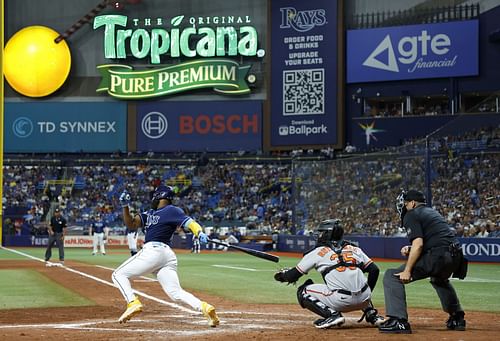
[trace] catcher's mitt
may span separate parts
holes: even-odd
[[[291,269],[289,268],[281,268],[283,269],[279,269],[274,275],[274,279],[277,281],[282,282],[289,284],[295,284],[296,282],[297,281],[291,282],[289,282],[287,278],[286,273]]]

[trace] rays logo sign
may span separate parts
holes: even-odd
[[[441,24],[415,25],[363,30],[354,30],[348,31],[348,46],[347,50],[348,78],[348,83],[406,79],[452,77],[478,74],[478,20],[445,23]]]
[[[230,58],[238,56],[263,58],[266,51],[258,48],[259,44],[257,31],[251,24],[251,18],[247,16],[243,17],[226,16],[222,17],[186,17],[182,15],[174,17],[169,20],[161,18],[131,19],[122,15],[104,15],[95,17],[93,26],[95,30],[104,30],[104,58],[116,60],[131,58],[148,61],[152,66],[167,62],[167,59],[176,58],[190,59],[189,61],[178,64],[136,71],[132,66],[119,64],[108,64],[96,66],[103,77],[96,92],[106,92],[112,96],[123,99],[132,99],[149,98],[203,88],[211,88],[221,94],[248,94],[250,90],[247,82],[255,82],[257,76],[248,74],[251,65],[241,65]]]
[[[281,23],[280,28],[283,29],[291,28],[298,32],[306,32],[318,26],[322,26],[326,24],[326,11],[323,9],[319,9],[298,11],[293,7],[286,7],[284,8],[280,8],[281,16]]]

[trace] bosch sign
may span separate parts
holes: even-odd
[[[217,134],[223,134],[227,133],[232,134],[246,134],[251,133],[258,134],[260,127],[260,122],[258,114],[248,115],[249,114],[238,115],[232,115],[226,116],[217,114],[212,116],[201,114],[195,117],[188,115],[181,115],[179,118],[179,134],[183,135],[188,134],[200,134],[204,135],[212,133]]]
[[[262,131],[262,103],[258,101],[226,102],[175,102],[139,103],[137,122],[143,129],[138,130],[137,141],[138,149],[142,151],[235,151],[244,150],[253,151],[261,149]]]

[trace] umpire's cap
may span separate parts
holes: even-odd
[[[174,191],[172,187],[163,185],[159,185],[154,191],[152,196],[152,200],[154,200],[167,199],[172,200],[174,196]]]
[[[407,201],[414,201],[422,203],[426,203],[426,199],[423,193],[416,190],[410,190],[404,194],[404,200]]]

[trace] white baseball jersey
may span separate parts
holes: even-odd
[[[334,290],[342,289],[354,292],[360,291],[366,285],[367,281],[361,269],[356,266],[341,266],[330,271],[324,278],[325,282],[329,289]],[[320,246],[305,255],[296,267],[301,273],[306,274],[313,268],[322,274],[330,267],[340,263],[339,257],[333,249],[327,246]],[[356,264],[360,265],[363,270],[373,261],[359,248],[351,245],[346,245],[342,250],[341,254],[345,263]]]

